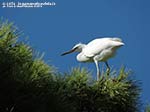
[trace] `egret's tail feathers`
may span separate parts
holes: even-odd
[[[112,41],[119,42],[120,47],[121,46],[125,45],[122,41],[122,39],[116,37],[111,39],[114,40]]]
[[[120,46],[124,46],[125,45],[122,41],[120,44]]]
[[[113,41],[117,41],[122,42],[122,39],[116,37],[111,39],[113,39]]]

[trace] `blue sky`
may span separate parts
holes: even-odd
[[[113,36],[122,38],[125,44],[126,45],[119,49],[116,57],[109,60],[109,65],[115,69],[119,69],[121,65],[125,65],[127,69],[131,69],[134,73],[134,77],[142,82],[142,97],[143,103],[150,102],[150,77],[149,73],[150,61],[149,59],[150,55],[150,39],[149,35],[150,23],[150,6],[149,8],[150,1],[148,0],[99,0],[53,0],[56,4],[56,6],[39,8],[4,8],[0,7],[0,16],[10,21],[14,22],[19,29],[24,32],[24,35],[29,37],[29,41],[32,46],[37,50],[41,52],[45,52],[45,61],[50,60],[50,64],[55,66],[59,72],[66,72],[70,70],[70,68],[78,66],[85,67],[92,71],[94,77],[96,74],[96,69],[94,64],[89,64],[81,63],[77,62],[75,57],[77,53],[62,57],[59,55],[63,52],[73,47],[76,43],[80,42],[87,43],[93,39],[100,37],[106,37],[108,36],[113,37]],[[36,0],[42,2],[49,2],[51,1],[45,0]],[[20,1],[24,2],[21,0],[12,0],[16,2]],[[33,2],[33,0],[24,0],[24,1],[28,1]],[[103,66],[103,63],[100,63],[100,66]],[[2,0],[6,2],[8,0]]]

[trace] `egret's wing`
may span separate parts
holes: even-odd
[[[87,45],[83,50],[84,55],[86,55],[88,57],[92,57],[96,55],[101,53],[102,51],[110,48],[117,47],[124,45],[121,40],[122,39],[116,38],[99,38],[101,39],[96,39],[87,44]]]

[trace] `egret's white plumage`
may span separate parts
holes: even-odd
[[[80,52],[77,56],[77,60],[81,62],[95,62],[97,70],[97,81],[100,77],[100,71],[98,66],[98,62],[101,61],[105,62],[108,68],[109,68],[107,61],[107,60],[115,55],[116,51],[119,47],[123,46],[124,44],[120,38],[97,38],[99,39],[95,39],[88,43],[87,45],[85,44],[80,43],[75,45],[72,49],[72,50],[69,51],[62,54],[63,55],[69,54],[69,53],[73,52],[77,51],[75,52]]]

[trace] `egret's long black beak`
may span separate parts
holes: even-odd
[[[72,49],[69,51],[65,52],[62,54],[60,55],[63,56],[67,54],[69,54],[75,51],[77,49]]]

